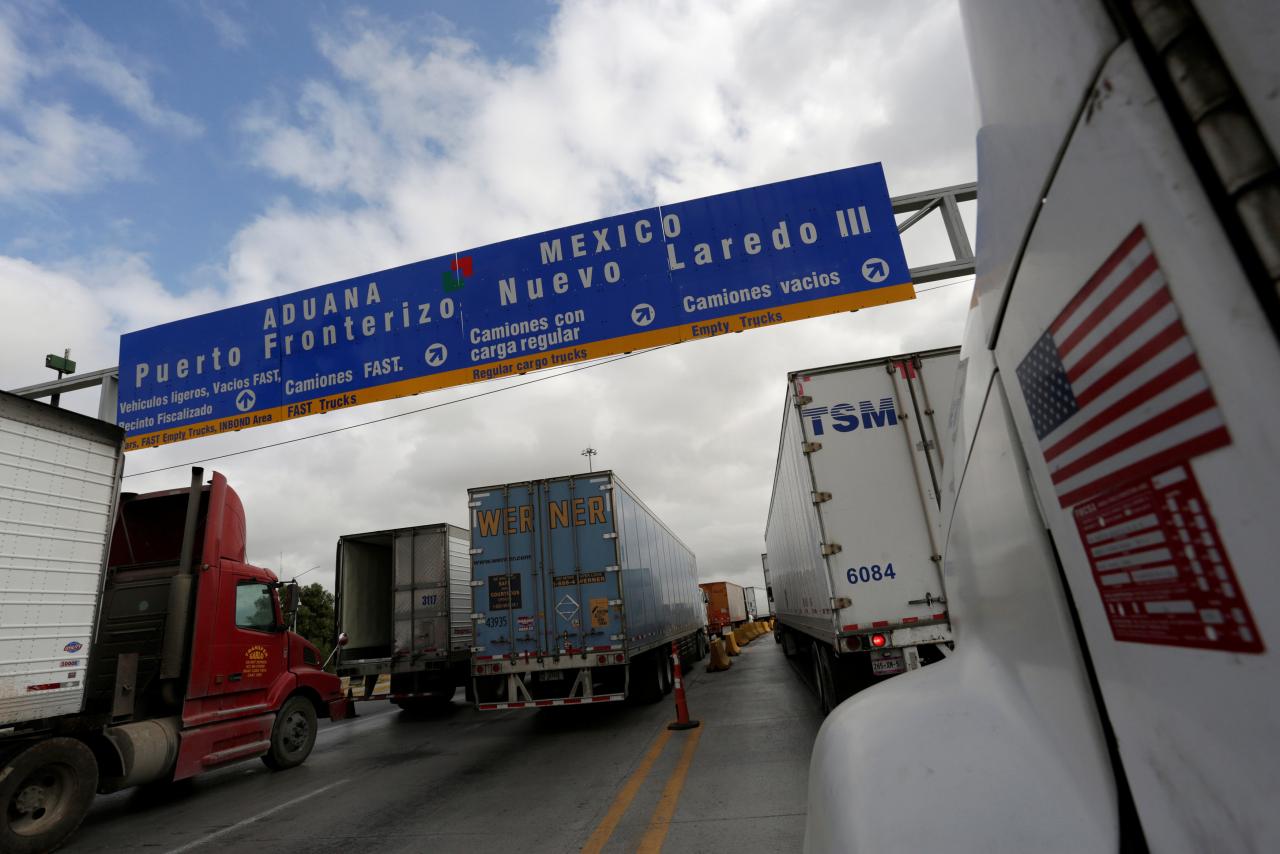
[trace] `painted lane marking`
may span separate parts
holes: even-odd
[[[669,778],[651,817],[649,826],[637,849],[637,854],[660,854],[665,838],[667,834],[696,749],[701,735],[705,731],[705,726],[692,731],[681,755],[679,762]]]
[[[581,850],[583,854],[600,854],[620,820],[627,810],[655,762],[660,755],[672,733],[668,730],[662,730],[653,743],[634,772],[624,785],[600,823]]]
[[[306,794],[285,802],[220,830],[213,832],[191,842],[171,850],[166,854],[179,854],[196,848],[225,835],[231,833],[301,802],[341,785],[350,782],[350,778],[344,778]]]

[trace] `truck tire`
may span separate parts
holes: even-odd
[[[632,659],[630,665],[629,698],[635,705],[657,703],[663,696],[663,668],[657,656],[650,652]]]
[[[662,653],[662,650],[658,650],[660,665],[662,684],[662,695],[665,696],[670,694],[673,689],[674,683],[674,667],[671,655]]]
[[[825,645],[815,641],[812,645],[811,650],[815,687],[818,697],[819,707],[824,716],[829,714],[840,701],[836,694],[832,672],[832,665],[829,653]]]
[[[94,797],[98,782],[98,767],[92,751],[80,740],[60,737],[39,742],[14,757],[0,773],[0,850],[12,854],[35,854],[54,850],[73,833],[83,820]]]
[[[315,710],[306,698],[294,695],[286,701],[277,714],[271,735],[269,751],[261,757],[264,764],[273,770],[284,770],[298,766],[306,760],[313,748],[317,733],[317,722]]]

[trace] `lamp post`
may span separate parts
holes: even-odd
[[[589,466],[589,473],[593,473],[593,457],[599,452],[591,446],[581,451],[581,455],[587,457]]]

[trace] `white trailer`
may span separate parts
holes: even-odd
[[[1275,5],[1263,2],[964,2],[962,6],[980,107],[977,280],[963,346],[961,379],[948,411],[948,455],[944,489],[945,575],[956,650],[948,660],[856,695],[827,718],[812,751],[805,850],[812,852],[1258,852],[1279,850],[1280,622],[1277,562],[1280,390],[1280,110]]]
[[[79,713],[84,705],[87,666],[102,589],[106,552],[114,522],[124,458],[122,432],[113,425],[11,396],[0,396],[0,727],[13,728],[26,722]]]
[[[775,611],[785,653],[809,655],[821,706],[826,711],[872,680],[913,669],[944,654],[937,647],[952,640],[942,583],[939,526],[939,482],[943,461],[935,409],[947,399],[956,374],[959,348],[948,348],[790,373],[766,536],[767,556]]]

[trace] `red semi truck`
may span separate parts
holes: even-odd
[[[317,648],[286,628],[297,603],[297,585],[282,585],[271,571],[246,563],[246,522],[241,500],[220,473],[204,484],[202,470],[193,468],[191,487],[139,495],[119,494],[124,433],[113,425],[0,393],[0,852],[40,852],[55,849],[81,822],[96,792],[106,793],[141,784],[175,782],[239,760],[259,757],[274,770],[302,764],[314,745],[317,717],[343,718],[347,708],[336,676],[324,672]]]

